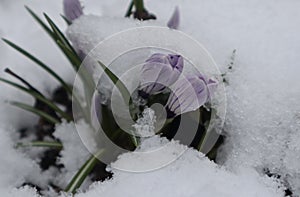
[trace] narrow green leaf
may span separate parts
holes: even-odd
[[[125,104],[130,105],[132,102],[131,96],[128,90],[124,84],[110,69],[105,66],[102,62],[98,61],[98,62],[104,71],[111,80],[116,86],[120,92],[122,96],[124,101],[125,101]]]
[[[131,13],[132,15],[132,10],[134,5],[134,1],[132,0],[131,1],[128,7],[127,12],[126,11],[125,17],[130,17]]]
[[[73,22],[71,22],[63,15],[60,16],[64,19],[64,20],[69,27],[72,23]]]
[[[37,93],[42,95],[42,93],[40,92],[29,83],[21,77],[8,68],[5,68],[4,72],[5,71],[7,73],[20,81],[25,85],[31,90]]]
[[[13,102],[8,102],[12,105],[18,107],[22,109],[33,113],[43,118],[49,122],[55,124],[61,123],[60,122],[60,120],[58,120],[55,118],[46,113],[31,106],[23,103],[12,101]]]
[[[2,39],[3,41],[16,50],[34,62],[46,71],[57,80],[60,82],[60,83],[65,89],[69,94],[72,94],[72,90],[71,89],[61,77],[59,76],[48,66],[32,55],[25,50],[8,40],[3,38]]]
[[[32,96],[38,100],[39,100],[61,115],[62,117],[63,118],[67,120],[67,121],[71,121],[72,119],[69,115],[64,112],[51,101],[47,99],[47,98],[42,95],[37,93],[37,92],[30,90],[20,85],[5,79],[1,78],[0,77],[0,81],[1,81],[14,87],[22,91],[27,93]]]
[[[26,5],[25,7],[30,14],[41,26],[54,40],[56,40],[55,35],[47,25],[28,7]]]
[[[25,147],[44,147],[48,148],[63,149],[63,145],[59,142],[49,141],[32,141],[34,142],[26,143],[18,143],[16,146],[16,148]]]
[[[59,40],[67,47],[75,54],[77,54],[75,50],[64,35],[61,31],[55,24],[48,15],[44,13],[44,15],[46,19],[51,27],[55,35],[57,36],[58,40]]]
[[[25,6],[26,8],[33,17],[42,27],[50,36],[54,41],[57,44],[58,41],[61,41],[65,45],[66,43],[67,48],[69,48],[72,52],[73,53],[77,54],[74,49],[71,45],[67,40],[65,37],[54,23],[46,14],[44,14],[48,22],[52,29],[52,30],[34,13],[31,9]],[[69,58],[66,54],[67,58]],[[57,47],[61,48],[60,46]],[[74,69],[77,70],[77,68]],[[72,61],[71,63],[73,64]]]
[[[75,70],[77,71],[79,68],[81,64],[82,63],[80,58],[79,58],[76,53],[75,55],[73,51],[72,51],[59,40],[56,40],[57,44],[68,59],[72,65]]]
[[[65,189],[65,192],[71,193],[75,193],[76,189],[78,189],[81,185],[85,179],[90,173],[91,172],[98,161],[98,157],[103,154],[104,150],[102,148],[101,150],[96,153],[96,154],[91,156],[84,164],[75,175],[72,179],[68,185]]]
[[[132,99],[130,94],[128,90],[124,84],[110,69],[105,66],[102,62],[98,61],[98,62],[104,71],[111,80],[116,86],[120,92],[126,105],[130,106],[129,107],[129,109],[134,109],[136,106],[133,105]],[[131,136],[133,144],[137,147],[138,143],[138,141],[135,135],[133,133]],[[137,118],[137,116],[133,114],[130,115],[133,117],[134,120],[138,119]],[[131,111],[130,112],[131,114]]]

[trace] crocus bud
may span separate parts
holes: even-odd
[[[178,29],[180,22],[180,16],[179,9],[180,8],[176,7],[175,10],[172,15],[170,19],[167,24],[168,27],[172,29]]]
[[[67,20],[71,22],[81,16],[83,13],[82,7],[79,1],[80,0],[64,0],[63,3],[64,13]]]
[[[179,55],[169,54],[169,55],[157,53],[153,55],[149,59],[148,58],[142,68],[141,76],[140,89],[140,95],[146,99],[149,95],[158,93],[164,90],[165,88],[170,86],[177,81],[183,69],[183,58]]]
[[[194,75],[188,76],[177,81],[175,85],[174,91],[172,91],[167,102],[166,106],[168,114],[168,119],[184,113],[196,110],[202,106],[210,100],[217,86],[217,81],[211,79],[207,79],[204,75],[198,74],[200,75]]]

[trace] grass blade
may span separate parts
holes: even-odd
[[[49,35],[54,41],[57,45],[59,40],[61,42],[68,48],[76,57],[77,55],[77,59],[81,60],[80,59],[77,54],[75,50],[71,45],[64,35],[50,18],[49,16],[44,13],[44,15],[47,21],[51,28],[51,30],[31,9],[25,6],[28,11],[31,15],[41,26]],[[58,46],[65,54],[68,59],[70,60],[68,55],[64,52],[60,46]],[[76,70],[79,68],[74,67],[76,65],[71,62],[73,65],[74,69]],[[69,22],[67,21],[66,21],[67,23]]]
[[[124,101],[125,101],[125,104],[130,105],[132,102],[131,96],[128,90],[122,81],[107,67],[102,63],[99,60],[98,62],[104,71],[111,80],[116,86],[120,92],[122,96]],[[129,104],[128,102],[129,100]]]
[[[65,192],[71,193],[75,193],[76,189],[78,189],[81,185],[85,179],[90,173],[91,172],[98,161],[98,157],[102,154],[103,154],[104,150],[102,148],[101,150],[96,153],[96,154],[91,156],[79,170],[72,179],[68,185],[65,189]]]
[[[66,46],[62,43],[63,42],[59,40],[58,39],[57,44],[69,60],[70,62],[73,66],[76,71],[78,70],[81,64],[81,60],[78,56],[78,55],[73,52]]]
[[[72,94],[72,91],[70,87],[65,83],[63,79],[59,76],[48,66],[35,57],[34,56],[12,42],[6,39],[2,38],[3,41],[16,50],[34,62],[46,71],[56,79],[60,82],[61,85],[65,88],[68,93]]]
[[[131,96],[128,90],[125,85],[110,69],[105,66],[102,62],[98,61],[98,62],[101,66],[104,71],[108,76],[111,80],[116,86],[120,92],[126,105],[128,105],[130,109],[134,110],[136,106],[133,104]],[[135,135],[133,133],[131,136],[133,144],[137,147],[138,143],[138,141]],[[137,119],[137,115],[131,113],[132,111],[130,110],[130,115],[132,116],[133,120],[135,120]]]
[[[50,148],[59,149],[63,149],[63,145],[59,142],[49,141],[32,141],[34,142],[26,143],[18,143],[16,146],[16,148],[25,147],[41,147]]]
[[[128,8],[126,13],[125,16],[126,17],[130,17],[131,13],[132,15],[132,10],[134,5],[134,1],[132,0],[131,1]]]
[[[52,29],[54,34],[55,34],[57,39],[56,38],[56,42],[59,41],[61,41],[63,45],[64,45],[71,51],[72,51],[73,54],[77,56],[79,60],[80,60],[80,59],[77,54],[75,49],[74,49],[70,43],[61,31],[50,18],[47,14],[44,13],[44,15],[45,17]]]
[[[46,113],[31,106],[23,103],[12,101],[13,102],[8,102],[12,105],[18,107],[22,109],[33,113],[43,118],[49,122],[50,123],[56,124],[60,123],[60,120],[58,120],[55,118]]]
[[[63,15],[60,16],[64,19],[64,20],[69,27],[72,23],[73,22],[71,22]]]
[[[55,35],[47,25],[28,7],[26,5],[25,7],[30,14],[41,26],[55,41],[56,39]]]
[[[30,89],[30,90],[39,94],[42,95],[42,93],[40,92],[29,83],[21,77],[12,71],[8,68],[5,68],[4,72],[8,73],[9,74],[20,81]]]
[[[49,100],[45,97],[44,96],[37,93],[22,86],[11,81],[1,78],[0,77],[0,81],[1,81],[14,87],[22,91],[27,93],[36,99],[42,102],[58,113],[62,116],[62,118],[66,119],[67,121],[71,121],[72,119],[69,115],[64,112],[51,101]]]

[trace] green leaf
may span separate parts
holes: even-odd
[[[122,96],[124,101],[126,102],[124,103],[128,105],[132,104],[132,101],[131,96],[128,90],[124,84],[110,69],[105,66],[102,62],[98,61],[98,62],[103,69],[104,71],[118,89],[120,92]]]
[[[47,99],[47,98],[40,94],[32,90],[26,88],[20,85],[5,79],[1,78],[0,77],[0,81],[1,81],[14,87],[22,91],[27,93],[32,96],[38,100],[42,102],[58,113],[64,118],[68,121],[71,121],[72,119],[69,115],[64,112],[51,101]]]
[[[55,35],[47,25],[28,7],[26,5],[25,7],[30,14],[41,26],[54,40],[56,40]]]
[[[18,143],[16,146],[16,148],[25,147],[44,147],[48,148],[63,149],[63,145],[59,142],[49,141],[32,141],[34,142],[26,143]]]
[[[73,51],[72,51],[59,40],[56,41],[57,44],[68,59],[73,66],[73,68],[77,71],[79,68],[81,64],[81,60],[80,59],[77,55],[76,53],[75,55]]]
[[[55,43],[61,50],[65,55],[69,61],[71,63],[74,70],[77,71],[82,61],[78,55],[75,50],[69,42],[64,35],[50,18],[50,17],[45,14],[44,15],[51,28],[51,29],[31,10],[27,7],[26,8],[33,17],[42,27],[50,36],[54,41]],[[89,119],[88,117],[89,115],[88,111],[90,110],[82,106],[80,100],[77,95],[73,95],[74,101],[78,106],[84,114],[84,118],[88,121]],[[89,81],[86,79],[91,79],[90,75],[83,81]],[[70,89],[66,91],[69,93],[72,94],[72,90]],[[91,87],[93,86],[88,86]]]
[[[34,62],[46,71],[57,80],[60,82],[60,83],[68,93],[72,94],[72,91],[70,87],[65,83],[63,79],[59,76],[48,66],[32,55],[25,50],[8,40],[3,38],[2,39],[3,41],[16,50]]]
[[[55,124],[61,123],[60,122],[60,120],[58,120],[55,118],[46,113],[31,106],[23,103],[12,101],[13,102],[8,102],[12,105],[18,107],[22,109],[33,113],[43,118],[49,122]]]
[[[128,105],[129,109],[131,109],[130,112],[135,111],[136,106],[133,104],[131,96],[128,90],[124,84],[110,69],[105,66],[102,62],[98,61],[98,62],[104,71],[111,80],[116,86],[120,92],[126,105]],[[138,141],[134,134],[131,135],[131,136],[133,144],[137,147],[138,143]],[[135,121],[137,119],[137,115],[135,114],[131,114],[131,115]]]
[[[71,22],[63,15],[60,16],[64,19],[64,20],[69,27],[72,23],[73,22]]]
[[[60,41],[64,44],[62,45],[66,45],[66,47],[72,51],[72,53],[76,55],[78,59],[80,59],[74,49],[65,37],[52,20],[45,14],[44,15],[46,18],[51,28],[51,29],[34,13],[31,9],[25,6],[26,8],[33,17],[42,27],[50,36],[58,46],[65,54],[68,59],[70,60],[69,57],[62,49],[58,44],[57,42]],[[73,67],[76,71],[79,68],[75,68],[72,62]]]
[[[130,17],[131,13],[132,15],[132,10],[134,5],[134,1],[132,0],[131,1],[128,8],[126,13],[125,16],[126,17]]]
[[[75,70],[78,70],[81,63],[81,61],[75,50],[67,39],[61,31],[50,18],[47,14],[44,13],[44,15],[46,19],[51,27],[53,31],[56,36],[56,42],[60,41],[62,44],[72,52],[74,56],[76,56],[80,63],[79,65],[75,64],[73,64]]]
[[[102,148],[101,150],[96,153],[96,154],[91,156],[84,164],[75,175],[72,179],[68,185],[65,189],[65,192],[71,193],[75,193],[76,189],[78,189],[81,185],[85,179],[90,173],[91,172],[98,161],[98,157],[103,154],[104,150]]]

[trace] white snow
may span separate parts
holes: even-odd
[[[152,136],[155,134],[155,126],[156,118],[154,110],[150,108],[146,108],[143,112],[142,115],[143,116],[139,118],[133,126],[135,130],[135,132],[134,130],[135,135],[143,137],[147,137]]]
[[[161,139],[156,136],[143,141],[142,148],[137,151],[147,154],[147,150],[151,149],[150,153],[151,157],[146,156],[133,153],[124,154],[111,166],[114,173],[114,178],[103,183],[95,183],[87,193],[77,195],[80,197],[86,196],[88,197],[105,196],[115,197],[120,196],[142,196],[146,197],[155,196],[171,196],[178,197],[187,196],[191,197],[202,196],[219,196],[226,197],[239,196],[248,197],[258,196],[271,197],[282,196],[283,192],[279,189],[279,185],[270,178],[260,175],[253,169],[245,169],[241,170],[236,174],[228,171],[223,167],[218,166],[214,163],[210,161],[202,154],[195,150],[190,149],[174,141],[170,142],[165,139]],[[162,166],[158,169],[153,169],[153,171],[141,173],[117,170],[126,168],[125,166],[135,169],[139,169],[141,165],[150,167],[154,167],[156,162],[160,163],[163,158],[167,158],[171,156],[176,156],[183,151],[185,151],[183,155],[173,162],[166,166]],[[161,150],[161,146],[165,147],[166,143],[168,147]],[[152,148],[157,146],[158,150]]]
[[[264,168],[269,168],[272,172],[280,174],[285,179],[296,194],[300,194],[300,148],[299,144],[300,134],[300,107],[299,103],[300,93],[299,79],[300,69],[299,58],[300,44],[300,2],[295,0],[267,0],[263,1],[255,0],[247,1],[233,0],[229,1],[215,0],[192,0],[187,2],[182,0],[146,1],[146,7],[158,17],[158,21],[142,23],[122,18],[128,2],[116,0],[104,1],[92,0],[84,2],[86,13],[104,16],[101,20],[95,16],[83,16],[68,31],[71,40],[80,34],[81,38],[75,45],[79,48],[88,51],[97,43],[107,36],[127,28],[146,24],[164,26],[169,19],[175,6],[179,6],[181,17],[180,30],[191,35],[203,44],[211,53],[220,67],[226,65],[233,49],[238,49],[233,73],[229,75],[229,85],[227,89],[228,102],[227,117],[224,130],[228,136],[224,146],[219,154],[218,165],[211,162],[201,154],[189,149],[173,163],[155,171],[144,173],[132,173],[118,170],[129,166],[138,167],[144,163],[146,158],[134,153],[123,154],[112,166],[114,178],[103,183],[94,183],[90,190],[77,196],[169,196],[233,196],[283,196],[282,188],[278,189],[279,184],[276,180],[266,177],[262,172]],[[34,125],[38,118],[8,105],[3,101],[15,99],[32,104],[32,99],[1,83],[0,110],[0,154],[1,158],[0,171],[0,196],[36,196],[35,190],[27,187],[16,189],[25,180],[39,180],[39,169],[34,161],[18,150],[13,149],[17,134],[16,133],[21,127]],[[27,4],[39,13],[47,12],[61,27],[65,27],[59,16],[62,10],[60,2],[54,1],[43,2],[36,0],[28,1],[24,0],[16,2],[6,0],[0,2],[0,35],[12,40],[28,49],[51,66],[70,83],[72,81],[73,73],[69,64],[47,36],[25,11],[22,4]],[[58,84],[39,68],[0,42],[0,69],[9,66],[31,82],[44,93],[48,95]],[[87,156],[81,146],[76,146],[79,140],[74,134],[74,125],[64,123],[58,126],[56,133],[66,143],[61,160],[66,166],[67,180]],[[175,142],[171,142],[168,151],[154,156],[144,167],[148,167],[163,159],[172,158],[172,153],[187,148]],[[152,138],[138,151],[144,151],[150,143],[158,145],[164,141]],[[71,157],[72,150],[79,150],[78,156]],[[70,132],[70,137],[63,133]],[[0,73],[1,78],[6,75]]]
[[[63,123],[57,126],[53,135],[61,141],[63,145],[63,149],[61,152],[61,156],[58,161],[58,163],[64,164],[64,168],[58,176],[57,180],[60,186],[64,188],[69,182],[80,168],[90,156],[91,154],[84,145],[80,137],[83,137],[83,133],[89,134],[91,130],[88,125],[81,121],[76,125],[76,127],[74,123]],[[90,135],[89,138],[89,147],[97,147]],[[80,131],[81,135],[79,136],[77,131]]]

